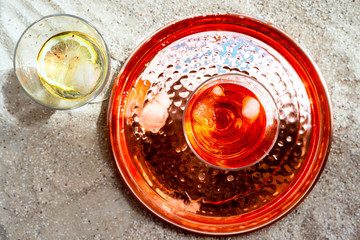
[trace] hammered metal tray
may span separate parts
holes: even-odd
[[[330,103],[324,80],[312,60],[298,44],[282,31],[261,20],[243,15],[212,15],[190,18],[174,22],[160,29],[141,43],[133,52],[123,66],[114,85],[108,111],[108,126],[110,142],[116,165],[125,183],[136,198],[148,209],[161,218],[179,227],[196,232],[218,235],[224,235],[248,232],[272,223],[293,209],[306,195],[318,179],[325,164],[330,145],[332,133],[332,115]],[[280,130],[274,146],[267,156],[255,165],[237,170],[224,170],[209,165],[198,159],[187,144],[183,132],[182,118],[187,101],[194,89],[209,78],[227,73],[238,73],[251,76],[263,84],[271,93],[279,110]],[[152,112],[155,118],[149,117]]]

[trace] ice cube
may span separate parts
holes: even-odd
[[[258,117],[260,110],[260,104],[255,98],[249,97],[245,97],[243,101],[242,115],[247,118],[251,121],[253,121]]]
[[[225,95],[223,90],[222,87],[218,86],[215,86],[212,91],[213,94],[218,97],[223,96]]]
[[[165,125],[168,115],[167,108],[160,104],[156,101],[150,101],[152,102],[148,102],[142,110],[140,114],[139,121],[140,125],[147,131],[152,131],[150,132],[156,133]]]
[[[200,123],[201,125],[205,125],[209,127],[212,127],[214,124],[214,116],[215,114],[213,104],[210,103],[212,102],[205,100],[197,102],[193,109],[192,116],[196,122]]]
[[[95,86],[100,76],[100,69],[98,65],[89,61],[84,61],[86,62],[82,62],[78,65],[74,75],[73,82],[70,84],[74,87],[73,88],[80,92],[80,93],[85,94],[89,93]]]
[[[170,105],[170,100],[168,94],[165,92],[163,91],[159,93],[155,96],[154,101],[155,101],[159,104],[165,108],[168,108]]]

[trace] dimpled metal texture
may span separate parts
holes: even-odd
[[[272,202],[287,189],[303,164],[311,133],[311,116],[309,99],[302,81],[282,56],[266,44],[243,34],[225,31],[208,31],[194,34],[180,39],[165,47],[148,63],[129,94],[125,108],[126,122],[125,132],[128,145],[136,170],[140,172],[144,180],[154,192],[154,196],[162,200],[167,209],[177,209],[196,215],[215,217],[229,217],[241,215],[261,208]],[[212,167],[196,157],[187,144],[183,132],[182,117],[189,95],[202,83],[212,77],[226,73],[241,73],[254,77],[270,91],[279,109],[280,125],[279,135],[273,148],[267,156],[255,165],[238,170],[225,170]],[[158,132],[147,131],[139,122],[139,116],[143,107],[161,92],[166,92],[171,104],[167,109],[168,116],[164,125]]]

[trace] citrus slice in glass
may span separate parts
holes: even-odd
[[[45,43],[38,54],[38,70],[39,76],[43,84],[49,91],[62,98],[76,98],[83,97],[90,93],[95,86],[101,74],[101,69],[99,65],[96,61],[98,53],[94,48],[96,43],[91,41],[90,37],[84,34],[77,32],[66,32],[54,36]],[[49,84],[52,89],[49,89]]]

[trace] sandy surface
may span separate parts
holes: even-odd
[[[250,234],[235,236],[228,239],[360,239],[360,62],[360,0],[296,1],[217,1],[200,0],[168,1],[129,0],[119,1],[83,1],[0,0],[0,216],[0,239],[217,239],[185,232],[155,218],[144,209],[128,194],[116,172],[108,149],[105,125],[107,101],[93,103],[72,111],[54,111],[40,106],[28,98],[17,83],[13,70],[12,58],[17,40],[28,25],[43,16],[58,13],[69,13],[85,18],[96,26],[103,35],[113,58],[121,65],[132,50],[143,39],[158,28],[171,21],[182,17],[212,13],[245,13],[262,18],[285,30],[305,47],[318,65],[327,83],[333,104],[334,118],[334,133],[332,149],[325,169],[318,183],[303,203],[283,219],[270,226]]]

